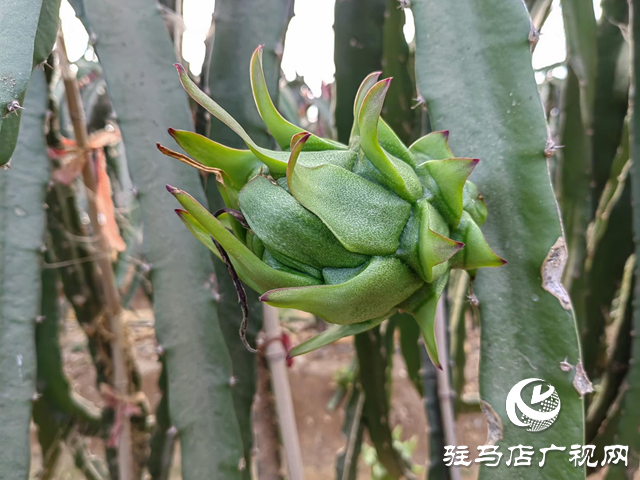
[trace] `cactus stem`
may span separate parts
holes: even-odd
[[[249,314],[248,303],[245,289],[240,281],[228,255],[222,246],[211,235],[211,239],[219,252],[222,259],[226,265],[235,287],[241,307],[243,316],[240,327],[239,332],[242,342],[249,352],[254,353],[258,351],[249,344],[246,338],[246,333],[248,325],[248,318]]]

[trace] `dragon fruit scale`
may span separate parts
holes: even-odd
[[[186,93],[240,136],[249,149],[232,149],[195,133],[168,129],[187,156],[157,145],[164,153],[215,176],[227,208],[212,214],[187,193],[173,187],[167,187],[184,208],[176,211],[189,230],[216,255],[229,263],[231,273],[262,295],[261,300],[273,306],[303,310],[319,316],[347,334],[371,328],[399,310],[411,313],[419,324],[429,354],[436,367],[439,363],[434,330],[436,305],[452,268],[474,270],[480,267],[498,267],[505,263],[488,245],[480,229],[488,211],[474,184],[467,180],[479,160],[454,157],[448,145],[448,132],[431,132],[407,148],[380,116],[391,78],[378,81],[381,72],[370,73],[361,84],[354,103],[354,122],[348,146],[313,135],[285,120],[276,109],[268,93],[262,68],[262,47],[258,48],[252,57],[250,71],[254,98],[260,115],[282,151],[269,150],[258,146],[235,120],[191,81],[181,64],[176,66]],[[330,337],[335,340],[341,336],[339,332]]]

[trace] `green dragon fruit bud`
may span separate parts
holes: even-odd
[[[226,261],[232,274],[262,295],[261,300],[277,307],[301,309],[339,326],[296,348],[293,353],[302,353],[345,336],[371,328],[398,310],[411,312],[420,326],[431,360],[439,366],[434,330],[435,310],[451,268],[470,269],[501,266],[506,262],[492,251],[479,228],[488,213],[481,196],[468,178],[479,160],[455,157],[448,146],[448,132],[434,132],[406,147],[380,116],[391,78],[378,81],[379,71],[365,78],[355,99],[353,128],[348,146],[313,135],[285,120],[276,109],[265,85],[260,46],[252,56],[250,72],[254,99],[262,119],[283,151],[260,148],[234,119],[192,82],[181,65],[176,65],[182,84],[191,97],[243,139],[248,150],[232,149],[195,133],[170,129],[169,133],[188,155],[157,146],[164,153],[205,172],[214,174],[227,208],[212,214],[186,192],[167,186],[184,209],[176,211],[189,230],[218,257]]]

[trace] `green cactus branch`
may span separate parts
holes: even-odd
[[[35,325],[40,312],[42,251],[45,227],[45,212],[43,207],[50,173],[43,128],[47,105],[47,86],[43,72],[36,72],[26,98],[25,127],[19,138],[15,155],[17,160],[13,169],[0,174],[0,263],[0,382],[2,386],[0,397],[0,441],[4,447],[0,450],[0,471],[7,480],[24,480],[28,478],[30,461],[29,435],[32,401],[36,393],[36,366]]]
[[[277,104],[281,64],[285,33],[293,12],[293,2],[289,0],[268,1],[256,0],[240,3],[233,0],[218,0],[216,4],[214,25],[215,29],[214,42],[206,80],[211,97],[219,102],[245,127],[248,134],[262,145],[271,146],[275,144],[262,123],[253,101],[252,94],[253,89],[265,89],[272,94]],[[230,353],[234,375],[237,382],[233,390],[234,403],[242,437],[247,467],[244,473],[246,479],[251,477],[251,453],[253,446],[251,410],[256,387],[257,358],[238,341],[238,329],[242,318],[234,285],[223,262],[214,260],[219,297],[218,311],[225,340]],[[246,340],[254,346],[262,323],[262,307],[256,292],[248,290],[247,296],[250,319]],[[220,122],[213,118],[209,127],[208,137],[237,149],[243,147],[244,143]],[[210,174],[204,185],[209,207],[213,212],[225,206],[214,176]],[[265,75],[255,75],[250,78],[246,75],[246,67],[251,63],[252,68],[259,68],[260,62],[265,65]],[[261,104],[262,111],[274,114],[275,108],[265,95]],[[187,153],[197,158],[201,157],[178,140]],[[259,168],[259,162],[247,162],[251,169]],[[259,55],[253,55],[256,45],[262,45]],[[246,179],[251,172],[244,170],[241,175]],[[200,151],[204,154],[211,148],[211,142],[208,147]],[[276,135],[280,130],[274,130],[271,134]]]
[[[609,329],[613,331],[613,339],[611,343],[607,364],[596,393],[587,411],[586,422],[586,439],[589,443],[595,438],[615,400],[618,395],[629,368],[632,338],[632,323],[633,309],[632,302],[635,262],[635,256],[632,255],[627,261],[620,291],[617,300],[616,310],[612,312],[611,325]]]
[[[372,442],[376,449],[378,459],[392,478],[402,478],[407,475],[411,478],[410,467],[402,458],[393,445],[393,440],[389,423],[390,410],[387,386],[387,363],[391,360],[385,356],[378,354],[382,350],[389,354],[389,352],[384,348],[383,339],[379,328],[375,328],[367,332],[356,336],[355,340],[359,363],[359,378],[365,398],[362,413],[364,422]]]
[[[58,275],[56,269],[46,268],[42,272],[42,291],[40,321],[36,327],[37,379],[37,385],[39,397],[33,404],[33,419],[38,428],[38,438],[42,451],[42,480],[49,480],[55,477],[58,459],[63,450],[63,445],[73,430],[88,435],[97,435],[103,433],[103,428],[107,425],[103,418],[102,412],[96,405],[77,394],[72,388],[64,372],[59,334],[60,310],[58,291]],[[52,263],[52,255],[49,250],[45,255],[46,263]]]
[[[194,245],[187,232],[167,222],[167,214],[171,209],[163,187],[168,182],[188,189],[200,199],[205,198],[197,175],[180,165],[168,161],[152,149],[155,142],[162,137],[169,125],[189,130],[191,123],[186,97],[181,91],[170,66],[173,49],[160,14],[153,2],[143,0],[106,2],[84,1],[84,11],[97,40],[95,47],[101,63],[105,70],[109,96],[118,115],[133,183],[138,190],[143,222],[144,252],[151,266],[157,336],[167,358],[171,417],[178,432],[182,448],[182,470],[184,480],[204,478],[240,479],[243,456],[242,443],[232,401],[232,375],[228,352],[224,342],[211,292],[206,287],[213,268],[211,261]],[[143,106],[147,115],[139,117]],[[120,38],[130,39],[124,45]]]
[[[111,249],[99,217],[98,204],[96,200],[97,188],[97,177],[89,147],[89,140],[83,105],[78,82],[71,70],[67,55],[63,36],[59,35],[57,46],[59,50],[58,58],[75,139],[78,147],[83,150],[84,164],[82,171],[82,181],[84,185],[88,211],[92,232],[96,239],[97,257],[95,261],[100,271],[99,284],[104,300],[104,312],[110,332],[110,351],[112,363],[111,382],[118,402],[129,402],[128,396],[132,391],[129,365],[130,353],[122,316],[122,307],[112,265],[108,255]],[[121,423],[114,469],[120,480],[132,480],[138,476],[142,461],[134,464],[134,440],[129,416],[123,415],[115,421]],[[115,409],[116,417],[122,407],[118,405]]]
[[[416,91],[413,76],[413,58],[405,38],[403,30],[406,20],[404,9],[400,7],[398,0],[387,0],[384,18],[383,30],[382,69],[384,77],[392,77],[393,79],[382,114],[389,125],[406,145],[416,139],[416,132],[419,132],[418,124],[420,110],[414,108],[413,104],[416,98]],[[370,70],[376,70],[377,66],[373,66]]]
[[[0,44],[2,48],[0,52],[0,167],[5,166],[10,160],[17,143],[21,114],[23,108],[24,98],[32,71],[34,55],[34,48],[41,9],[43,5],[43,0],[8,0],[2,4],[3,13],[0,17]]]
[[[595,86],[597,63],[597,41],[596,32],[597,28],[593,5],[575,0],[562,0],[562,11],[567,41],[567,63],[577,78],[580,91],[580,109],[585,130],[590,131],[593,127],[593,107],[596,93]]]
[[[637,427],[640,423],[638,405],[640,401],[640,283],[640,263],[636,261],[635,268],[635,280],[633,309],[631,354],[632,358],[622,391],[621,409],[616,441],[623,445],[628,445],[629,465],[620,464],[611,466],[607,475],[607,480],[620,480],[636,476],[640,470],[640,432]],[[640,86],[640,4],[639,0],[635,0],[630,3],[631,14],[630,16],[632,81],[631,120],[630,126],[631,138],[630,142],[632,159],[636,165],[640,162],[640,103],[636,100]],[[640,249],[639,235],[640,231],[640,173],[637,168],[632,168],[631,178],[632,182],[633,219],[635,251],[636,260],[640,257]]]
[[[345,418],[342,428],[342,432],[346,441],[343,451],[337,456],[336,463],[336,480],[357,480],[358,465],[364,434],[363,409],[365,401],[365,395],[359,382],[355,381],[352,386],[348,401],[345,408]]]
[[[105,424],[103,419],[101,410],[94,404],[81,396],[73,390],[64,372],[61,348],[59,340],[59,322],[58,275],[55,269],[45,268],[42,275],[43,289],[42,296],[41,319],[36,328],[36,339],[38,386],[38,393],[42,395],[41,400],[49,404],[49,409],[70,419],[76,424],[77,429],[94,434],[99,433]],[[48,253],[45,257],[50,264],[51,257]]]
[[[492,425],[489,441],[504,445],[528,444],[536,448],[556,444],[581,443],[584,433],[582,390],[577,392],[573,385],[574,372],[563,372],[558,366],[566,357],[574,366],[581,361],[574,318],[568,295],[560,283],[566,251],[557,208],[548,174],[545,152],[551,153],[547,140],[547,128],[532,71],[530,52],[531,22],[524,5],[516,1],[458,2],[415,0],[412,4],[416,25],[416,61],[418,92],[425,98],[433,128],[451,130],[451,147],[461,154],[477,156],[483,161],[473,174],[491,212],[484,230],[489,240],[510,263],[503,268],[479,271],[474,284],[482,319],[481,340],[480,393]],[[533,437],[513,426],[507,419],[504,401],[509,390],[517,381],[533,376],[543,378],[553,384],[562,400],[563,413],[554,427]],[[545,464],[545,478],[584,479],[583,472],[562,460]],[[491,469],[481,468],[480,479],[513,478],[513,471],[503,466]],[[529,470],[520,472],[521,478],[538,478],[539,471]]]
[[[629,83],[629,47],[619,26],[627,23],[628,13],[628,3],[624,0],[603,0],[602,5],[602,15],[597,28],[597,57],[598,65],[594,88],[598,92],[594,101],[593,128],[593,148],[594,198],[600,198],[609,176],[616,151],[623,137],[623,126],[628,107]]]
[[[339,142],[348,143],[354,118],[353,102],[362,79],[373,71],[382,70],[383,39],[384,13],[387,0],[346,0],[335,3],[335,43],[339,48],[335,49],[334,59],[336,70],[336,92],[335,123]]]

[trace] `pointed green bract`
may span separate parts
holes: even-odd
[[[444,274],[448,269],[447,261],[465,246],[465,244],[451,239],[446,236],[448,233],[448,228],[443,219],[429,203],[424,202],[421,209],[420,216],[419,256],[425,281],[430,282]]]
[[[296,126],[286,120],[277,110],[269,94],[264,75],[262,63],[262,45],[255,50],[251,60],[251,85],[256,105],[262,119],[272,135],[281,148],[285,149],[289,146],[291,138],[295,135],[301,133],[307,133],[304,129]],[[325,140],[315,136],[310,139],[307,145],[307,149],[315,151],[330,150],[338,148],[345,148],[345,146],[335,142]]]
[[[399,244],[399,237],[410,214],[411,205],[387,190],[345,169],[332,165],[324,165],[312,168],[297,164],[290,177],[290,188],[295,198],[304,206],[320,218],[330,229],[347,250],[368,255],[389,255],[395,252]]]
[[[365,78],[362,82],[357,92],[354,103],[353,111],[354,119],[350,137],[350,142],[359,137],[360,133],[358,117],[363,102],[366,96],[373,86],[378,82],[381,72],[373,72],[368,75]]]
[[[384,99],[389,87],[390,78],[377,83],[370,89],[364,99],[358,115],[358,121],[360,132],[360,144],[366,155],[376,168],[382,172],[385,184],[406,201],[414,201],[421,197],[422,189],[418,178],[411,166],[401,161],[394,161],[383,149],[378,142],[378,123]]]
[[[476,224],[480,226],[484,224],[487,214],[487,208],[483,198],[479,192],[475,184],[468,180],[465,184],[463,191],[463,210],[469,214]]]
[[[425,285],[415,296],[420,301],[417,305],[411,312],[419,326],[424,340],[427,351],[432,362],[436,367],[441,368],[438,352],[434,326],[435,322],[436,310],[438,302],[446,284],[447,278],[444,276],[434,283]]]
[[[436,183],[438,187],[437,195],[442,201],[442,206],[441,210],[450,225],[455,226],[459,224],[463,209],[463,190],[467,179],[477,164],[479,160],[475,159],[461,158],[447,158],[449,159],[427,161],[418,166],[416,172],[426,172]]]
[[[320,219],[304,208],[287,192],[264,177],[257,176],[240,191],[239,200],[240,208],[251,228],[269,250],[281,253],[293,259],[319,269],[326,267],[342,268],[347,267],[355,267],[365,262],[368,257],[347,251],[338,241]]]
[[[413,155],[387,123],[380,117],[378,125],[378,142],[383,149],[392,155],[400,159],[404,162],[415,168],[416,164],[416,160]]]
[[[260,293],[277,288],[282,288],[306,285],[313,285],[320,282],[303,274],[295,275],[278,271],[269,267],[258,258],[217,219],[212,215],[190,195],[177,189],[173,189],[172,193],[193,219],[183,214],[179,216],[192,227],[191,229],[198,239],[213,251],[217,250],[211,241],[207,241],[207,237],[214,237],[225,250],[238,270],[239,275],[245,282],[250,284]]]
[[[409,149],[419,162],[420,163],[430,160],[442,160],[454,157],[454,156],[449,147],[448,142],[449,131],[435,131],[421,138],[412,144]]]
[[[169,133],[186,153],[205,166],[222,170],[229,175],[229,177],[237,188],[241,188],[248,180],[258,172],[263,165],[253,153],[249,150],[241,150],[227,147],[196,133],[180,130],[169,129]]]
[[[346,325],[365,321],[385,314],[420,288],[422,281],[406,266],[398,259],[391,257],[374,257],[362,272],[347,282],[336,285],[322,285],[313,287],[289,288],[269,291],[260,299],[276,307],[301,309],[319,316],[330,323]]]
[[[466,270],[471,270],[482,267],[498,267],[503,265],[507,262],[501,258],[491,249],[478,226],[467,212],[463,212],[459,227],[452,231],[452,237],[456,240],[465,243],[465,248],[456,254],[451,260],[452,266]]]
[[[308,340],[301,343],[292,348],[288,355],[290,358],[308,353],[317,349],[335,342],[343,338],[370,330],[384,321],[387,317],[386,315],[375,319],[348,325],[337,325],[326,330]]]
[[[219,105],[204,93],[190,78],[182,65],[176,64],[181,82],[187,93],[199,104],[215,117],[226,125],[240,137],[257,158],[267,165],[273,174],[284,174],[286,167],[286,162],[287,154],[284,152],[276,152],[258,146],[251,138],[238,122],[232,117]]]

